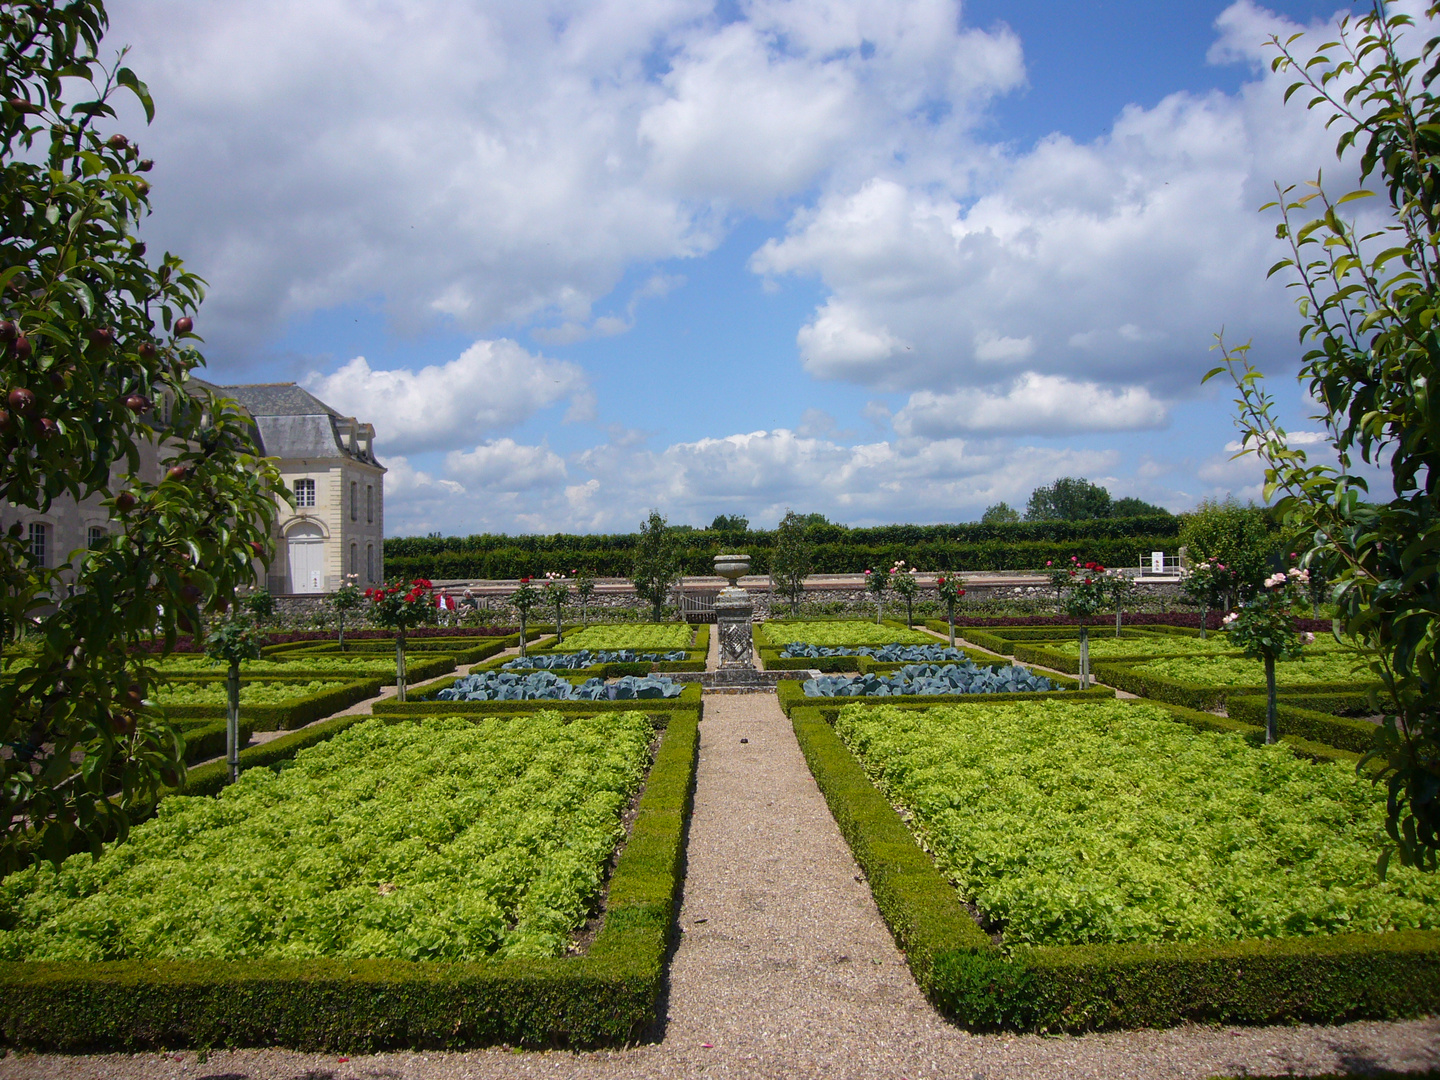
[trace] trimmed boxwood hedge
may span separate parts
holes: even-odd
[[[899,695],[869,698],[859,697],[813,698],[803,694],[803,680],[781,680],[777,685],[777,697],[781,708],[788,714],[797,707],[817,707],[835,711],[847,704],[865,702],[904,706],[927,707],[934,705],[965,704],[988,704],[997,702],[1056,697],[1063,693],[1063,700],[1114,700],[1115,692],[1102,686],[1080,691],[1078,681],[1047,675],[1046,677],[1062,686],[1062,691],[945,695]]]
[[[1289,698],[1277,694],[1277,728],[1283,734],[1292,734],[1361,754],[1368,752],[1374,746],[1380,726],[1367,720],[1355,719],[1301,706]],[[1262,728],[1266,722],[1267,700],[1263,694],[1230,696],[1227,700],[1227,713],[1231,719],[1258,725]]]
[[[227,724],[225,720],[216,721],[205,719],[182,720],[177,722],[172,719],[172,724],[185,739],[185,762],[189,764],[224,755],[227,747]],[[249,742],[254,730],[252,725],[242,711],[239,727],[239,739],[242,746]]]
[[[643,711],[649,713],[694,711],[699,715],[703,709],[703,686],[699,683],[691,683],[683,688],[679,697],[660,699],[634,699],[619,701],[558,700],[462,701],[409,700],[403,703],[388,699],[376,703],[372,708],[372,715],[390,717],[466,714],[492,716],[514,713],[532,713],[541,709],[552,709],[559,712],[592,714],[605,711]],[[440,680],[423,689],[428,696],[452,685],[456,679]],[[583,678],[564,673],[574,683],[584,682]]]
[[[1265,685],[1238,687],[1216,687],[1170,679],[1151,674],[1143,674],[1135,670],[1138,666],[1156,658],[1146,657],[1135,661],[1092,663],[1092,674],[1098,681],[1137,695],[1201,710],[1222,709],[1230,697],[1264,695],[1266,691]],[[1356,684],[1316,683],[1285,687],[1287,692],[1308,694],[1353,691]]]
[[[935,1007],[968,1029],[1064,1031],[1173,1026],[1184,1022],[1258,1024],[1386,1019],[1423,1015],[1440,1010],[1440,932],[1424,931],[1216,943],[1027,947],[1006,954],[992,944],[823,716],[819,708],[795,708],[790,715],[800,746],[841,830],[869,880],[877,905],[905,953],[918,983]]]
[[[378,694],[382,686],[394,681],[374,676],[351,680],[337,674],[333,680],[343,685],[282,704],[241,705],[241,720],[255,731],[289,730],[304,726]],[[166,718],[176,720],[225,718],[226,706],[205,704],[200,705],[174,705],[163,707]],[[257,678],[265,682],[308,682],[320,675],[302,679],[262,676]],[[199,683],[223,685],[223,681],[214,679],[177,679],[173,682]],[[242,679],[242,686],[248,679]]]
[[[698,715],[693,711],[674,711],[645,785],[631,833],[610,880],[604,925],[585,957],[453,964],[376,960],[234,961],[0,964],[0,1037],[7,1046],[65,1052],[163,1047],[273,1045],[358,1052],[400,1047],[461,1047],[496,1044],[583,1047],[622,1045],[636,1038],[655,1018],[681,879],[685,824],[690,810],[698,737]],[[342,717],[347,726],[366,717]]]
[[[617,678],[628,675],[641,676],[657,674],[706,671],[706,654],[687,649],[687,659],[682,661],[638,662],[609,662],[576,669],[551,669],[558,675],[593,677],[606,679]],[[498,670],[519,657],[507,656],[493,658],[473,668],[472,671]],[[542,669],[526,667],[507,669],[518,673],[525,673]],[[529,656],[544,651],[531,650]]]
[[[1059,642],[1044,642],[1036,643],[1014,642],[1013,655],[1017,662],[1038,665],[1077,674],[1079,669],[1079,658],[1050,647]],[[1175,657],[1196,655],[1192,653],[1182,653],[1166,654],[1159,653],[1135,658],[1135,663]],[[1238,650],[1221,653],[1202,655],[1242,656]],[[1092,666],[1101,661],[1092,653]],[[1142,635],[1127,633],[1121,636],[1138,637]],[[1130,661],[1128,657],[1123,662]]]
[[[779,655],[782,649],[767,647],[756,650],[764,670],[812,670],[829,673],[888,671],[897,669],[910,662],[883,662],[867,656],[785,657]],[[998,662],[1002,666],[1009,662],[997,654],[978,649],[956,646],[969,660],[981,664]]]
[[[478,642],[454,641],[433,641],[425,642],[414,648],[407,644],[407,665],[438,655],[451,655],[458,664],[472,664],[493,656],[509,647],[503,643],[503,639],[487,639]],[[362,643],[363,647],[350,647],[347,642],[347,648],[343,651],[336,645],[290,649],[267,655],[266,659],[299,662],[306,658],[335,658],[348,657],[368,659],[391,659],[396,654],[393,645],[383,643],[379,648],[369,647],[368,643]]]

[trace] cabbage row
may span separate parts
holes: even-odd
[[[343,687],[346,683],[333,681],[313,680],[307,683],[263,682],[242,682],[240,697],[240,705],[276,705]],[[157,690],[153,699],[161,706],[224,705],[228,704],[228,691],[225,682],[205,683],[171,683]]]
[[[890,676],[867,674],[854,677],[834,676],[806,680],[801,686],[806,697],[841,697],[1042,692],[1056,690],[1056,685],[1046,677],[1033,674],[1029,669],[1014,664],[996,669],[967,662],[959,664],[929,665],[907,665]]]
[[[449,701],[536,700],[622,700],[668,698],[678,697],[683,690],[683,685],[667,678],[626,676],[611,683],[599,678],[591,678],[577,685],[546,671],[536,671],[528,675],[492,670],[472,674],[458,679],[450,686],[436,692],[430,700]]]
[[[593,652],[587,649],[576,652],[538,653],[522,658],[518,656],[504,663],[501,667],[509,669],[572,670],[607,663],[665,662],[684,661],[687,657],[686,651],[682,650],[660,653],[638,653],[632,650],[622,650]]]
[[[756,624],[755,631],[758,641],[777,648],[792,643],[802,643],[820,646],[880,646],[892,644],[934,644],[936,637],[922,631],[880,625],[862,619],[808,622],[769,622]]]
[[[962,650],[939,644],[915,645],[891,644],[880,647],[832,647],[818,646],[802,642],[789,642],[779,655],[784,658],[816,658],[834,656],[867,656],[882,662],[922,663],[966,661],[970,658]]]
[[[560,649],[571,651],[586,649],[593,651],[626,649],[664,651],[686,649],[691,643],[694,634],[693,627],[683,623],[670,623],[664,624],[648,623],[644,624],[607,624],[592,626],[566,635]]]
[[[47,866],[21,871],[0,882],[0,959],[89,961],[126,959],[367,957],[457,961],[560,954],[599,898],[603,869],[622,833],[620,813],[643,781],[653,729],[644,714],[632,712],[568,721],[552,711],[532,716],[481,720],[439,718],[390,726],[372,719],[301,753],[284,770],[254,769],[217,798],[172,797],[161,803],[157,816],[96,862],[87,854],[70,857],[58,872]]]
[[[1384,793],[1342,764],[1312,765],[1282,746],[1255,747],[1236,735],[1195,731],[1154,706],[1038,700],[911,710],[881,705],[851,705],[841,711],[835,729],[891,801],[906,812],[912,828],[962,894],[1003,930],[1006,943],[1068,944],[1288,937],[1353,931],[1440,928],[1440,877],[1391,866],[1386,882],[1377,880],[1375,862],[1384,822]]]
[[[1210,687],[1251,687],[1266,685],[1262,661],[1239,657],[1184,657],[1151,661],[1134,667],[1135,672]],[[1347,653],[1323,653],[1318,655],[1304,656],[1298,660],[1277,662],[1275,666],[1277,687],[1318,683],[1375,682],[1364,663]]]

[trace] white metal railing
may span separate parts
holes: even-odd
[[[1182,569],[1182,564],[1178,555],[1170,555],[1162,551],[1156,551],[1151,553],[1150,557],[1141,561],[1139,568],[1139,576],[1180,576]]]

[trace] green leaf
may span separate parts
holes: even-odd
[[[150,93],[146,84],[139,80],[132,70],[127,67],[122,67],[116,73],[116,80],[118,84],[131,90],[140,102],[145,112],[147,122],[153,122],[154,116],[154,104]]]

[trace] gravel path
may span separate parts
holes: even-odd
[[[707,696],[678,946],[673,957],[666,1023],[657,1041],[624,1051],[592,1053],[399,1053],[344,1058],[270,1050],[211,1053],[203,1065],[194,1055],[12,1056],[0,1062],[0,1078],[323,1080],[558,1077],[631,1078],[692,1077],[959,1078],[1056,1080],[1205,1077],[1241,1073],[1300,1075],[1383,1067],[1407,1071],[1440,1066],[1440,1019],[1391,1024],[1243,1029],[1189,1027],[1075,1037],[971,1036],[942,1020],[922,998],[877,911],[846,845],[809,774],[790,727],[772,694]]]

